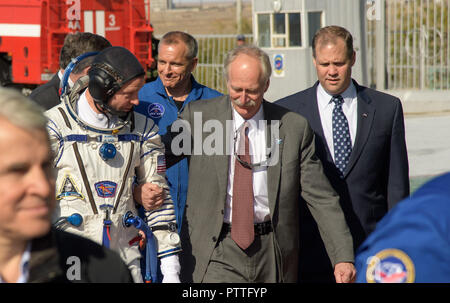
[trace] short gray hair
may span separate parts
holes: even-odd
[[[47,119],[44,115],[44,109],[35,102],[21,94],[17,89],[0,87],[0,119],[6,120],[14,125],[27,130],[41,130],[47,133]]]
[[[243,45],[235,48],[227,53],[224,62],[224,75],[227,82],[229,79],[229,66],[239,55],[244,54],[257,59],[261,62],[261,66],[262,72],[261,76],[260,83],[263,84],[267,83],[271,75],[272,71],[270,60],[267,54],[261,49],[254,45]]]
[[[171,45],[178,44],[182,41],[186,46],[187,48],[186,59],[190,61],[197,57],[198,51],[198,44],[195,38],[191,35],[187,33],[180,31],[172,31],[165,34],[164,35],[161,39],[158,45],[158,52],[161,45]]]

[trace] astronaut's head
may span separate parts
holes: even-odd
[[[138,96],[138,92],[145,82],[144,79],[145,72],[142,66],[134,55],[130,51],[125,48],[116,46],[107,48],[100,52],[95,58],[89,72],[89,92],[98,108],[103,112],[115,115],[120,115],[132,111],[134,107],[139,104]]]

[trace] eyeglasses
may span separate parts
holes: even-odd
[[[271,161],[272,150],[274,146],[273,143],[271,150],[268,155],[267,153],[266,160],[256,163],[247,163],[249,162],[243,160],[239,155],[236,150],[237,150],[236,146],[238,146],[238,141],[237,141],[242,128],[244,127],[245,123],[244,123],[235,131],[234,138],[234,147],[233,149],[235,158],[237,159],[239,163],[245,167],[245,168],[254,170],[262,168],[267,168],[265,167],[272,166],[268,163]],[[248,126],[246,132],[250,130],[249,129]],[[237,148],[240,149],[242,148]]]

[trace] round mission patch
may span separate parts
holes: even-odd
[[[366,273],[366,280],[370,283],[413,283],[415,279],[415,270],[414,265],[410,257],[404,252],[398,249],[385,249],[370,258]]]
[[[159,103],[153,103],[148,106],[148,113],[151,118],[160,118],[164,115],[165,109],[163,105]]]

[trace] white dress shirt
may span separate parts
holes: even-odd
[[[259,122],[264,120],[263,108],[261,105],[260,109],[251,119],[247,120],[249,127],[248,135],[249,139],[249,152],[251,157],[252,163],[259,163],[267,160],[266,139],[266,125]],[[268,204],[267,166],[253,168],[253,181],[254,203],[254,223],[261,223],[270,220],[270,212]],[[234,172],[235,162],[234,150],[238,151],[239,133],[240,128],[245,121],[233,108],[233,125],[234,135],[229,138],[230,141],[228,154],[230,155],[229,160],[229,168],[227,192],[227,196],[224,214],[224,223],[232,223],[232,205]]]
[[[331,101],[332,95],[328,94],[319,82],[317,89],[317,95],[318,105],[322,128],[323,128],[324,134],[329,150],[334,162],[334,148],[333,141],[332,118],[332,114],[335,104]],[[343,112],[346,117],[348,122],[352,146],[353,147],[355,142],[357,127],[357,98],[356,89],[352,81],[349,86],[341,95],[345,101],[342,105]]]

